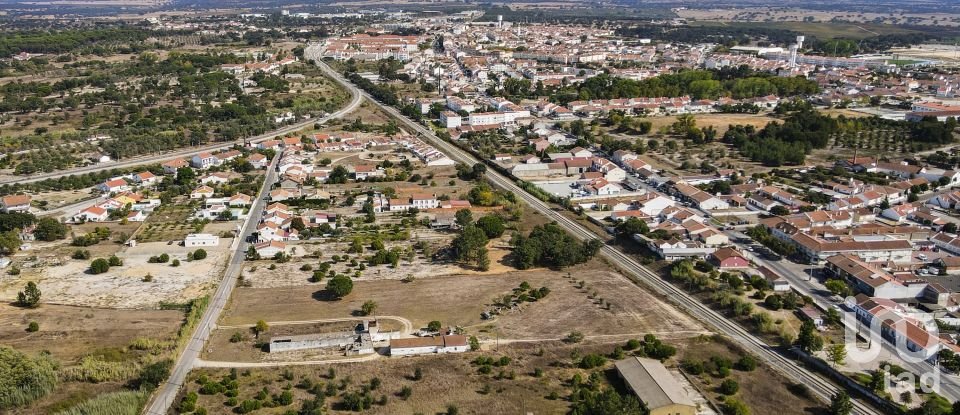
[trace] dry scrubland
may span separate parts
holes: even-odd
[[[395,358],[384,358],[371,362],[347,363],[313,366],[295,366],[280,368],[236,370],[239,400],[251,399],[265,387],[271,394],[280,394],[288,384],[294,397],[292,405],[276,411],[299,407],[300,401],[314,396],[295,386],[307,379],[312,383],[332,383],[336,386],[335,395],[325,399],[332,413],[350,413],[340,405],[343,393],[358,391],[376,377],[382,382],[371,394],[375,400],[386,397],[385,405],[374,404],[366,413],[381,414],[419,413],[442,413],[453,403],[464,414],[521,413],[526,411],[541,414],[566,412],[569,407],[570,380],[578,373],[586,380],[591,372],[599,372],[601,383],[624,391],[610,360],[600,368],[589,370],[577,368],[575,363],[577,356],[595,353],[609,356],[622,342],[597,342],[589,340],[579,344],[553,342],[501,345],[498,349],[454,355]],[[807,399],[796,396],[788,391],[788,385],[772,370],[762,365],[752,372],[735,371],[729,376],[739,382],[740,388],[737,398],[748,404],[755,414],[798,415],[816,413],[821,409]],[[721,339],[715,340],[709,336],[666,341],[678,347],[678,355],[666,361],[667,367],[674,367],[684,359],[704,360],[717,356],[736,361],[742,353]],[[198,407],[204,407],[210,414],[230,414],[233,408],[224,405],[226,398],[222,395],[199,395]],[[510,357],[510,363],[483,375],[472,362],[477,356]],[[228,369],[202,369],[191,373],[187,390],[196,391],[200,388],[196,381],[202,376],[216,381],[231,374]],[[709,374],[690,378],[695,386],[715,402],[719,394],[714,390],[721,381]],[[403,387],[409,387],[411,392],[407,400],[398,395]],[[422,380],[414,380],[413,375],[418,367],[422,372]],[[543,371],[539,377],[535,376],[535,369]],[[331,368],[336,376],[329,377]]]
[[[655,297],[605,268],[601,262],[595,261],[560,272],[541,269],[494,274],[458,275],[418,279],[408,283],[395,279],[356,281],[352,294],[339,301],[324,300],[322,283],[293,287],[267,288],[239,288],[221,319],[223,325],[252,324],[258,320],[281,321],[349,317],[367,300],[377,301],[377,314],[400,316],[411,320],[415,327],[422,327],[434,319],[451,326],[463,326],[468,332],[484,339],[557,339],[572,331],[580,331],[587,335],[635,335],[652,332],[667,336],[688,337],[706,332],[701,325]],[[491,309],[493,300],[508,293],[524,281],[535,287],[546,286],[552,291],[547,298],[531,303],[524,303],[519,310],[508,311],[492,320],[481,320],[481,312]],[[611,304],[610,309],[598,302],[602,300]],[[585,282],[584,288],[576,288],[581,280]]]

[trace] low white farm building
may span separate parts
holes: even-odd
[[[390,356],[406,356],[428,354],[461,353],[468,351],[469,347],[467,337],[462,335],[443,335],[439,336],[406,338],[404,339],[394,339],[390,341]]]
[[[187,234],[184,239],[184,247],[194,247],[217,246],[219,243],[219,237],[215,235],[209,234]]]

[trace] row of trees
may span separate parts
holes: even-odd
[[[510,242],[514,249],[514,256],[515,266],[520,269],[527,269],[537,266],[559,268],[586,262],[599,252],[602,242],[597,239],[581,242],[566,232],[555,222],[542,225],[535,226],[528,236],[524,236],[519,233],[514,233]]]
[[[735,77],[717,70],[685,70],[674,74],[665,74],[639,81],[602,74],[587,79],[579,85],[559,88],[552,96],[552,100],[563,104],[576,100],[606,99],[642,97],[676,97],[688,95],[695,99],[715,99],[721,97],[732,97],[737,99],[771,95],[787,96],[816,93],[819,89],[816,83],[801,77],[778,77],[768,74],[746,70]]]

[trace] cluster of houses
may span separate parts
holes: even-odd
[[[124,220],[134,222],[142,222],[157,207],[161,204],[160,199],[146,198],[136,190],[153,187],[159,182],[160,178],[148,171],[123,176],[110,178],[95,187],[105,196],[91,205],[82,209],[70,219],[76,222],[102,222],[112,220]]]

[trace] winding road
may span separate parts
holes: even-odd
[[[807,386],[815,396],[827,403],[840,389],[831,382],[801,366],[796,362],[782,355],[747,330],[666,281],[639,263],[636,259],[609,245],[604,245],[599,252],[615,266],[620,268],[629,279],[650,288],[663,298],[716,329],[762,359],[770,367],[780,372],[790,380]],[[450,143],[439,138],[429,129],[406,118],[394,108],[380,103],[350,83],[319,59],[314,59],[318,66],[345,87],[361,93],[385,111],[419,134],[427,141],[456,161],[471,165],[482,162],[471,154]],[[523,190],[510,179],[489,168],[485,177],[493,184],[513,193],[531,207],[551,220],[555,221],[572,235],[581,240],[599,239],[597,235],[577,222],[553,210],[551,206]],[[858,400],[853,400],[854,413],[864,415],[880,414],[877,410]],[[319,56],[315,47],[308,47],[305,56]]]

